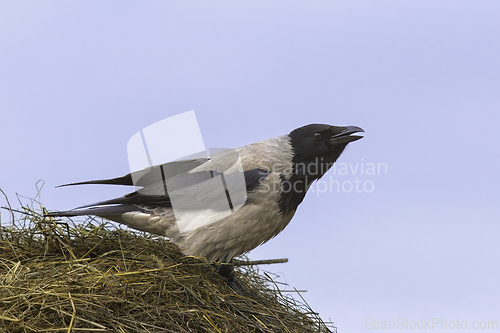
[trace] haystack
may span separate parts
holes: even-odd
[[[176,245],[163,238],[123,229],[115,225],[89,217],[82,221],[60,220],[48,218],[28,207],[24,207],[16,214],[12,214],[15,223],[1,228],[0,249],[0,331],[15,332],[261,332],[329,332],[336,331],[332,324],[327,325],[302,301],[283,295],[268,274],[260,272],[255,265],[241,266],[236,269],[237,277],[252,296],[240,296],[227,286],[217,272],[216,266],[203,258],[184,256]]]

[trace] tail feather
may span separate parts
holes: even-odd
[[[72,217],[79,216],[92,215],[96,216],[120,223],[125,224],[130,224],[123,219],[123,215],[127,213],[134,212],[141,213],[145,211],[134,205],[117,205],[115,206],[106,206],[92,207],[84,209],[75,209],[68,211],[58,211],[50,212],[45,216],[54,217]]]
[[[134,185],[131,174],[127,174],[127,175],[120,177],[110,179],[96,180],[80,182],[65,184],[57,186],[55,187],[63,187],[77,185],[95,184],[116,185],[121,185],[132,186]]]
[[[163,216],[159,216],[150,211],[145,210],[133,205],[117,205],[115,206],[106,206],[92,207],[85,209],[76,209],[68,211],[51,212],[45,215],[51,217],[70,217],[86,215],[93,215],[126,225],[134,229],[154,234],[168,237],[174,240],[178,240],[180,236],[178,228],[174,228],[175,224],[175,218],[164,218]],[[173,211],[169,214],[173,216]]]
[[[86,181],[60,185],[56,187],[61,187],[77,185],[97,184],[110,185],[115,185],[136,186],[145,187],[175,176],[181,174],[186,173],[196,167],[206,162],[209,158],[197,158],[199,159],[184,160],[171,162],[155,166],[131,173],[121,177],[106,179]]]

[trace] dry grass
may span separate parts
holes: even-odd
[[[14,226],[2,227],[0,244],[0,330],[11,332],[258,332],[325,332],[336,331],[332,325],[326,325],[308,306],[282,295],[269,277],[260,274],[255,266],[237,269],[237,277],[249,291],[255,292],[256,296],[241,296],[233,292],[221,279],[214,264],[208,262],[203,258],[183,256],[176,245],[163,238],[126,230],[90,218],[78,224],[68,219],[59,221],[46,217],[24,206],[22,214],[17,214]]]

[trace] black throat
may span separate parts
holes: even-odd
[[[305,157],[302,155],[295,155],[292,161],[292,172],[290,176],[281,175],[280,178],[281,183],[280,186],[281,191],[279,201],[279,206],[281,214],[286,214],[291,212],[295,212],[298,206],[303,200],[309,187],[314,181],[319,179],[329,170],[345,148],[344,146],[318,157]]]

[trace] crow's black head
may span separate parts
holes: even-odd
[[[322,157],[329,160],[333,163],[340,155],[348,143],[361,139],[362,136],[352,134],[364,132],[361,128],[354,126],[333,126],[322,124],[311,124],[296,129],[289,134],[296,159],[295,162],[298,162]]]

